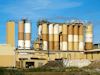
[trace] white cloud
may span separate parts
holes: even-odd
[[[77,7],[82,5],[82,2],[71,2],[67,0],[66,1],[58,0],[20,0],[16,1],[6,1],[8,2],[4,5],[1,5],[4,7],[1,8],[1,12],[6,13],[12,16],[12,15],[18,17],[19,18],[28,17],[26,16],[34,18],[38,18],[44,15],[44,14],[48,14],[44,12],[46,11],[44,10],[49,9],[49,10],[56,9],[61,9],[68,8]]]

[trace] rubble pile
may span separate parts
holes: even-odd
[[[86,59],[76,59],[76,60],[64,61],[63,62],[63,63],[65,67],[74,66],[81,68],[82,67],[87,66],[92,63],[88,60]]]

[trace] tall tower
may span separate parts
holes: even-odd
[[[15,45],[15,22],[7,22],[6,25],[6,44]]]
[[[65,24],[63,24],[62,27],[62,50],[67,50],[67,34],[68,36],[67,31],[67,27],[69,27]]]
[[[21,20],[18,24],[18,49],[24,49],[24,22],[22,21]]]
[[[91,25],[86,25],[85,28],[85,50],[92,50],[93,48],[93,26]]]

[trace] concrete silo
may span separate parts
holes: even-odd
[[[78,26],[76,24],[74,27],[74,50],[78,50],[79,47],[78,42],[78,34],[79,30],[78,32]]]
[[[31,49],[31,23],[27,22],[25,24],[25,49]]]
[[[55,24],[54,27],[54,50],[59,50],[59,24]]]
[[[25,22],[22,21],[18,22],[18,49],[24,49],[24,23]]]
[[[15,22],[7,22],[6,25],[6,44],[15,45]]]
[[[69,25],[68,30],[68,50],[73,50],[73,25]]]
[[[49,24],[49,50],[53,50],[53,24]]]
[[[92,33],[93,29],[93,26],[91,25],[86,25],[85,28],[85,50],[89,50],[93,49],[93,31]]]
[[[83,37],[84,39],[83,34],[83,26],[79,26],[79,50],[84,50],[84,40]]]
[[[43,50],[47,50],[48,48],[48,27],[46,23],[45,23],[43,24],[42,25],[42,33],[43,45]]]
[[[67,33],[68,35],[67,31],[67,27],[69,27],[65,24],[63,24],[62,27],[62,50],[67,50],[67,35],[68,37]]]

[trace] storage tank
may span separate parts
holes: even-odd
[[[43,44],[43,50],[47,50],[48,48],[48,27],[46,23],[45,23],[43,24],[42,25],[42,32]]]
[[[23,21],[19,21],[21,22],[18,22],[18,49],[24,49],[24,25]]]
[[[69,25],[68,30],[68,50],[73,50],[73,25]]]
[[[54,24],[54,50],[59,50],[59,24]]]
[[[6,25],[6,44],[15,45],[15,22],[7,22]]]
[[[62,50],[67,50],[67,35],[68,37],[67,33],[68,35],[67,31],[67,27],[69,27],[65,24],[63,24],[62,27]]]
[[[85,50],[89,50],[93,49],[93,31],[92,33],[93,29],[93,26],[91,25],[86,25],[85,28]]]
[[[42,25],[38,25],[38,36],[41,36],[42,34]]]
[[[53,24],[49,24],[49,50],[53,50]]]
[[[26,22],[25,25],[25,49],[31,49],[31,23],[30,22]]]
[[[74,27],[74,50],[78,50],[79,47],[78,42],[78,26],[76,24]]]
[[[59,32],[60,36],[59,34],[60,44],[60,50],[62,50],[62,25],[59,25]]]
[[[84,39],[83,34],[83,26],[79,26],[79,50],[84,50],[84,40],[83,37]]]

